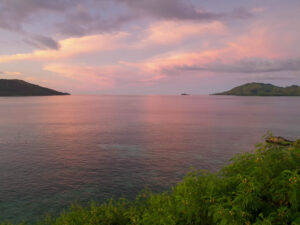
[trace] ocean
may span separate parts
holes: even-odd
[[[57,215],[74,203],[86,205],[91,201],[104,202],[111,198],[125,197],[131,199],[147,187],[155,192],[167,191],[193,169],[216,171],[228,163],[235,154],[254,150],[255,144],[263,140],[263,136],[268,132],[291,139],[300,138],[300,97],[247,97],[225,96],[63,96],[41,97],[0,97],[0,221],[6,220],[17,223],[23,221],[33,222],[42,218],[46,215]]]

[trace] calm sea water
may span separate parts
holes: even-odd
[[[58,97],[34,97],[0,98],[0,221],[7,220],[15,222],[37,220],[47,213],[54,215],[75,202],[85,204],[92,200],[102,202],[107,198],[124,196],[131,198],[147,186],[155,191],[164,191],[182,179],[191,168],[215,171],[228,162],[234,154],[253,150],[254,144],[260,141],[262,136],[268,131],[291,139],[300,138],[300,97],[238,97],[216,96],[60,96]]]

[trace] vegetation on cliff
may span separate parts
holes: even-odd
[[[54,90],[29,83],[22,80],[16,80],[0,79],[0,96],[42,96],[63,95],[69,95],[68,93],[64,93],[60,92]]]
[[[191,172],[186,178],[169,192],[159,194],[155,194],[146,191],[140,194],[134,202],[125,199],[113,200],[101,205],[93,203],[88,207],[83,207],[76,205],[56,218],[48,218],[36,224],[45,225],[79,225],[83,224],[120,225],[126,224],[185,225],[189,224],[210,225],[218,224],[225,225],[295,225],[300,224],[300,140],[288,144],[280,139],[269,138],[268,142],[257,144],[255,153],[246,153],[235,156],[230,164],[215,174],[198,171]]]
[[[248,83],[234,88],[228,91],[223,92],[214,94],[215,95],[227,95],[246,96],[300,96],[300,86],[294,85],[287,87],[279,87],[271,84],[257,83]]]

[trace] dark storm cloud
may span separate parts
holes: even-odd
[[[196,65],[192,66],[186,66],[177,68],[181,70],[196,71],[207,71],[227,73],[268,73],[272,72],[291,71],[300,71],[300,59],[273,60],[263,59],[259,59],[256,58],[252,59],[245,59],[232,64],[226,64],[217,62],[205,65],[199,66]]]

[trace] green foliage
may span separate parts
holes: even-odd
[[[57,218],[48,218],[36,224],[41,225],[76,225],[87,224],[94,225],[98,224],[105,225],[133,224],[138,225],[191,225],[195,224],[204,225],[212,225],[216,224],[225,225],[296,225],[300,224],[300,139],[292,145],[286,146],[265,143],[257,145],[255,153],[247,153],[238,155],[232,159],[232,163],[224,168],[218,173],[212,174],[201,171],[191,171],[182,182],[177,185],[169,192],[158,194],[145,191],[138,196],[135,201],[129,201],[125,199],[111,200],[105,204],[99,205],[92,203],[89,207],[73,206]]]

